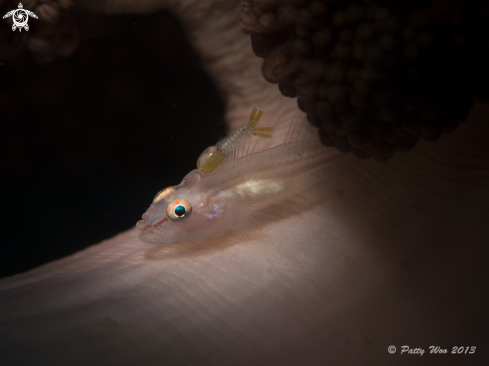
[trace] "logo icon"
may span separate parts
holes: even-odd
[[[29,27],[27,23],[28,21],[29,16],[31,16],[37,19],[38,18],[36,14],[31,11],[23,9],[23,5],[19,2],[18,8],[7,13],[3,16],[3,19],[7,18],[11,16],[12,16],[13,20],[12,30],[14,31],[18,28],[20,33],[22,29],[23,27],[27,32],[29,29]]]

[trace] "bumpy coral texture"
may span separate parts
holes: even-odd
[[[283,96],[298,97],[298,107],[307,113],[309,122],[319,129],[319,135],[323,145],[332,146],[343,152],[353,151],[358,158],[390,159],[396,151],[407,151],[413,148],[420,139],[436,140],[445,132],[454,130],[466,117],[475,97],[483,101],[488,100],[489,6],[482,1],[438,0],[433,1],[405,0],[392,1],[288,0],[243,0],[240,21],[243,31],[251,35],[252,46],[256,55],[263,58],[262,73],[268,82],[277,83]]]

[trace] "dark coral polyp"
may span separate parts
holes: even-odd
[[[243,8],[240,19],[242,30],[251,35],[252,47],[256,55],[264,58],[262,72],[265,79],[271,83],[277,83],[282,94],[287,97],[298,97],[298,107],[306,113],[310,124],[318,128],[322,143],[344,152],[353,151],[358,158],[390,159],[396,151],[407,151],[413,148],[420,138],[436,140],[445,132],[454,130],[466,117],[475,97],[485,102],[489,93],[488,83],[489,77],[489,4],[483,1],[437,0],[433,1],[405,0],[352,1],[338,0],[242,0]]]

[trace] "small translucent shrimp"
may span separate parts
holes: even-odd
[[[198,159],[197,166],[200,171],[206,173],[210,173],[216,170],[224,161],[226,156],[233,151],[247,139],[253,136],[258,136],[264,138],[272,138],[272,135],[262,133],[273,131],[273,127],[269,127],[255,128],[259,122],[263,113],[261,110],[254,108],[250,114],[248,122],[234,134],[227,137],[222,140],[214,146],[211,146],[205,150]]]
[[[306,138],[301,137],[303,131],[309,127],[306,122],[301,124],[299,133],[295,135],[290,127],[285,143],[268,149],[227,160],[213,174],[206,174],[197,169],[192,171],[185,177],[180,185],[167,188],[158,193],[150,207],[143,215],[137,226],[140,230],[139,239],[145,242],[167,245],[182,242],[195,241],[218,236],[231,231],[242,232],[251,227],[252,218],[255,212],[304,190],[332,173],[337,161],[345,159],[345,154],[333,152],[324,153],[326,149],[313,134]]]

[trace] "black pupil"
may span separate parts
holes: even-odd
[[[174,211],[176,216],[180,217],[185,216],[186,212],[185,207],[180,205],[181,206],[177,206]]]

